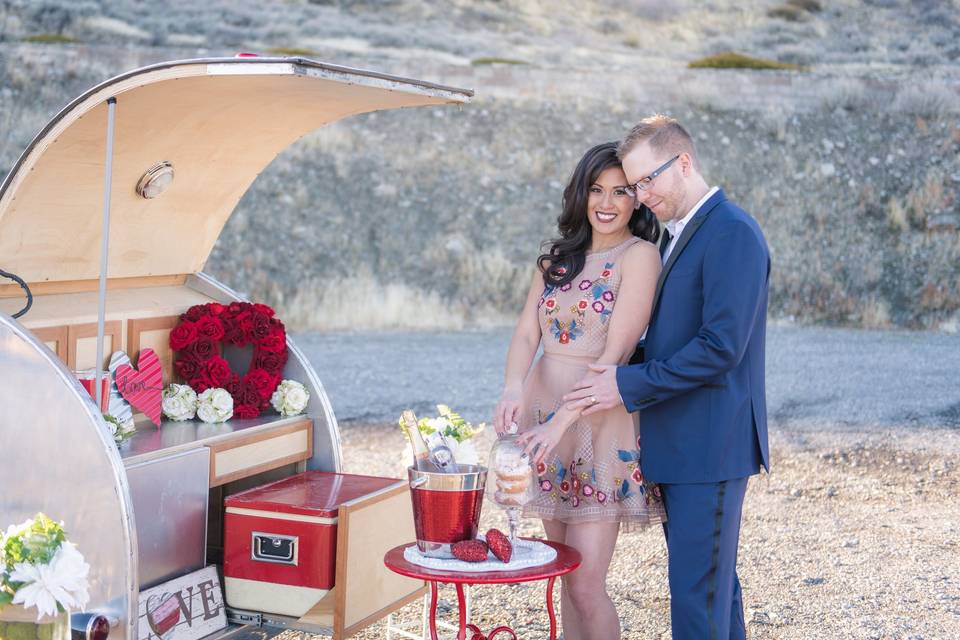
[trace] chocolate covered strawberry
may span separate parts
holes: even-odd
[[[487,560],[488,556],[488,546],[483,540],[465,540],[453,544],[451,548],[452,554],[459,559],[468,562],[482,562]]]
[[[491,552],[500,560],[505,563],[509,562],[512,555],[512,545],[508,537],[503,533],[496,529],[491,529],[485,534],[486,542]]]

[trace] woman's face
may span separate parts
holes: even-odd
[[[625,231],[635,208],[636,199],[627,192],[627,181],[623,170],[619,167],[610,167],[603,171],[591,186],[589,192],[587,217],[594,232],[608,236],[615,237],[630,232]]]

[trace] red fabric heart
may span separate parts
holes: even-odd
[[[124,363],[116,368],[115,375],[117,387],[121,395],[136,409],[144,413],[156,426],[160,427],[162,383],[162,368],[159,358],[152,349],[146,348],[140,351],[138,362],[139,371]]]

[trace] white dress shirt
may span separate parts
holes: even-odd
[[[665,226],[671,237],[670,241],[664,254],[662,260],[665,265],[667,261],[685,227],[704,203],[718,191],[718,187],[714,186],[704,195],[684,217],[678,220],[674,219],[667,222]]]

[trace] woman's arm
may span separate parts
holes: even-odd
[[[624,252],[621,264],[621,279],[617,298],[611,318],[604,350],[595,364],[602,365],[619,365],[628,362],[649,323],[656,284],[662,267],[659,252],[654,245],[646,242],[641,242],[632,246]]]
[[[495,429],[498,434],[504,433],[512,422],[516,421],[519,411],[522,385],[536,354],[541,338],[541,329],[538,316],[538,303],[544,288],[543,276],[538,268],[534,273],[527,297],[512,338],[507,357],[504,387],[501,399],[495,410],[494,423]]]

